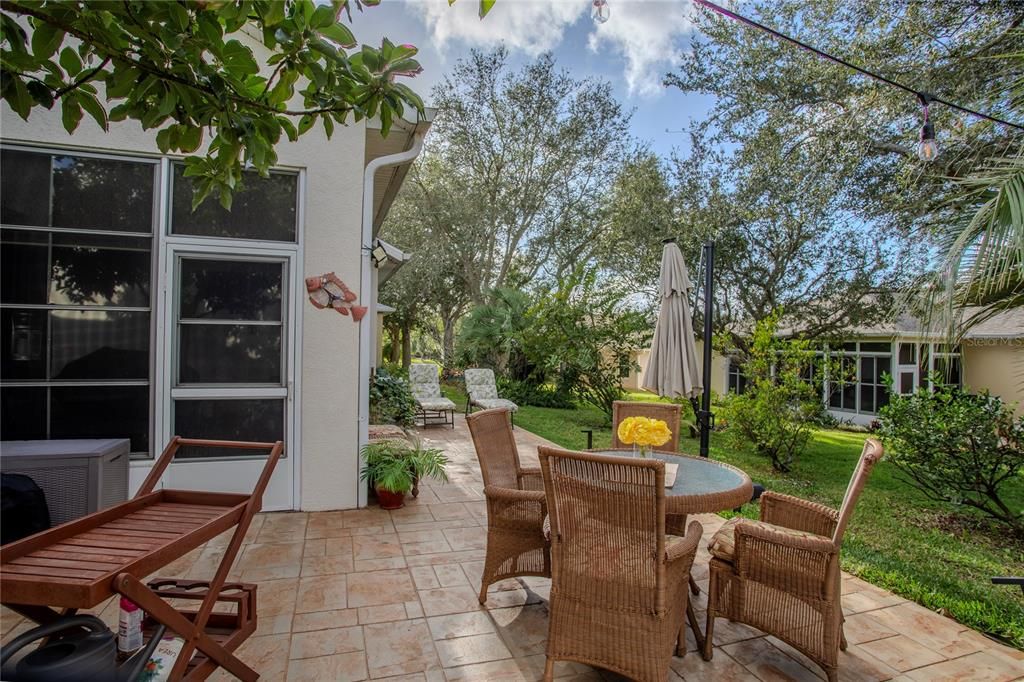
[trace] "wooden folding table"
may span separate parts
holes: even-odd
[[[170,680],[203,680],[220,666],[244,681],[258,680],[259,675],[231,653],[256,630],[256,585],[225,582],[283,450],[283,442],[265,443],[187,439],[174,436],[133,499],[1,547],[0,554],[0,597],[5,606],[36,622],[45,623],[80,610],[94,607],[113,595],[123,595],[145,610],[149,624],[161,623],[186,641],[171,672]],[[181,447],[221,447],[270,451],[252,494],[218,493],[154,488]],[[218,568],[209,581],[158,579],[144,585],[143,579],[232,527],[234,531]],[[199,601],[197,610],[178,610],[164,599]],[[217,602],[233,604],[233,613],[214,612]]]

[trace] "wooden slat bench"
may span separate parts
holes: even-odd
[[[132,500],[0,547],[0,593],[4,605],[41,624],[82,609],[92,608],[115,594],[123,595],[142,607],[151,621],[164,624],[186,641],[169,679],[203,680],[220,665],[242,680],[255,680],[260,676],[230,653],[256,629],[255,585],[224,584],[282,451],[284,443],[259,443],[186,439],[173,437]],[[184,446],[242,448],[268,451],[268,459],[251,495],[163,489],[153,490],[179,448]],[[141,580],[232,527],[236,528],[218,568],[209,582],[158,580],[147,586]],[[161,597],[200,600],[199,610],[182,612],[173,608]],[[218,601],[235,603],[236,612],[230,618],[212,612]]]

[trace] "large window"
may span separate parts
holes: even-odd
[[[830,376],[829,387],[829,407],[838,410],[867,414],[876,414],[889,400],[888,390],[883,377],[892,373],[892,344],[887,341],[866,341],[842,343],[841,350],[833,353],[834,364],[832,371],[839,376]]]
[[[272,172],[265,178],[251,171],[244,174],[243,190],[235,193],[230,211],[224,209],[213,195],[192,211],[194,187],[191,179],[184,176],[184,164],[174,163],[172,177],[172,194],[171,233],[177,235],[289,242],[297,242],[298,206],[298,174],[289,172]]]
[[[158,163],[4,148],[0,152],[0,333],[2,352],[0,372],[0,438],[11,439],[129,437],[133,454],[150,453],[150,367],[152,252]]]
[[[889,402],[888,390],[885,384],[884,377],[891,374],[891,356],[861,356],[860,361],[860,399],[859,412],[876,413]]]
[[[747,384],[747,378],[743,373],[741,364],[736,360],[730,358],[728,368],[728,379],[727,390],[737,394],[741,394],[746,390]]]

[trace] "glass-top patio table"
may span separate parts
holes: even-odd
[[[751,500],[753,489],[751,480],[745,472],[730,465],[705,458],[654,450],[649,457],[678,465],[675,481],[671,489],[666,489],[666,514],[713,513],[737,508]],[[631,457],[635,451],[631,449],[593,449],[591,453]]]

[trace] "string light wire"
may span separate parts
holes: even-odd
[[[732,19],[767,33],[777,38],[788,42],[828,60],[846,67],[866,76],[912,94],[921,99],[923,95],[927,95],[931,102],[937,102],[962,112],[994,123],[1024,131],[1024,125],[1012,122],[959,105],[930,93],[923,93],[899,82],[859,66],[836,56],[832,55],[742,15],[727,9],[708,0],[692,0],[697,4],[728,18]]]

